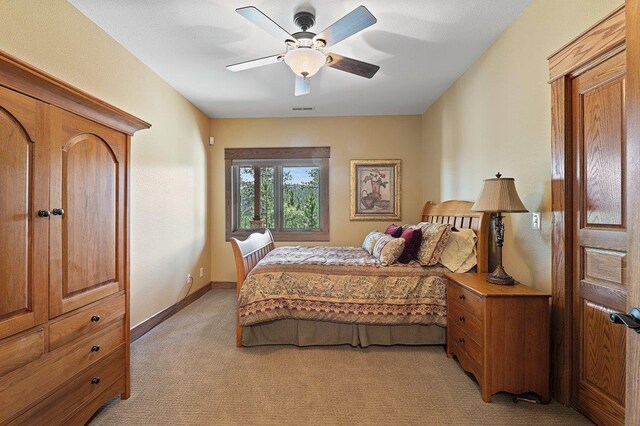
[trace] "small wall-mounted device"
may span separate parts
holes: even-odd
[[[532,215],[532,225],[531,225],[533,230],[540,230],[541,228],[541,217],[540,212],[533,212]]]
[[[209,141],[210,146],[213,146],[215,141],[213,136],[210,136]]]

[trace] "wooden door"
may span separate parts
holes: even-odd
[[[627,55],[628,77],[626,94],[627,118],[627,155],[628,167],[627,196],[629,232],[628,247],[627,278],[628,295],[627,300],[627,311],[633,307],[640,307],[640,0],[626,0]],[[640,424],[640,335],[631,330],[626,330],[627,336],[627,366],[626,389],[627,402],[626,407],[626,424],[634,426]]]
[[[625,399],[625,360],[626,330],[610,323],[609,313],[626,309],[627,284],[625,279],[627,238],[627,199],[626,188],[625,56],[622,52],[572,80],[573,112],[573,150],[575,177],[573,192],[574,196],[574,340],[574,405],[597,423],[611,425],[624,423]]]
[[[52,318],[124,289],[124,219],[126,168],[126,136],[96,123],[58,109],[52,109],[52,130],[50,199],[52,207],[50,243],[50,318]]]
[[[43,135],[45,105],[35,100],[0,87],[0,245],[2,252],[0,259],[0,339],[45,322],[47,318],[48,279],[47,274],[48,254],[48,216],[39,217],[38,210],[49,210],[48,197],[48,147]]]

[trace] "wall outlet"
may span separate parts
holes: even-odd
[[[204,268],[201,267],[200,270],[200,276],[201,278],[204,277]]]
[[[540,230],[541,228],[541,216],[540,212],[533,212],[532,215],[532,225],[531,225],[533,230]]]
[[[191,274],[188,274],[187,277],[187,283],[189,283],[190,284],[193,280],[193,278]]]

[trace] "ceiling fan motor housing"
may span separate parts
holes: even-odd
[[[304,33],[310,28],[314,26],[315,22],[315,14],[305,11],[300,11],[295,14],[293,20],[296,26],[298,26]]]

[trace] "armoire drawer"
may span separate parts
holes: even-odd
[[[45,351],[45,331],[43,327],[37,329],[15,337],[10,337],[0,341],[0,369],[0,377],[31,362],[41,357]]]
[[[12,421],[11,424],[22,425],[44,424],[52,426],[66,424],[67,419],[71,417],[75,411],[101,395],[107,389],[120,379],[124,391],[125,359],[125,349],[123,344],[108,356],[92,365],[65,384],[57,391]]]
[[[51,351],[81,336],[98,330],[114,320],[124,317],[125,309],[125,294],[120,295],[102,300],[79,310],[50,324],[49,333],[50,344],[49,345]]]
[[[0,378],[0,424],[44,397],[52,390],[62,385],[71,377],[103,358],[119,346],[124,343],[124,322],[120,321],[109,326],[94,335],[87,336],[79,341],[61,348]]]

